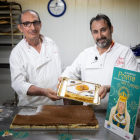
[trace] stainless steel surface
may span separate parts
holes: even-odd
[[[97,111],[99,112],[95,112],[97,118],[99,122],[99,130],[94,131],[96,130],[74,131],[42,131],[44,130],[36,131],[24,131],[29,133],[29,136],[25,138],[22,139],[24,140],[57,140],[57,136],[61,134],[70,134],[73,136],[73,140],[85,139],[94,140],[123,140],[122,138],[115,134],[105,128],[104,129],[105,113],[107,112],[103,111]],[[3,110],[3,114],[0,114],[0,131],[8,130],[11,123],[15,115],[19,112],[20,108],[15,106],[9,107],[4,107],[0,106]],[[134,140],[138,140],[140,137],[140,128],[136,127],[135,135]],[[17,140],[17,138],[12,137],[12,136],[4,138],[0,136],[0,140]],[[17,131],[13,130],[16,132],[19,132]]]

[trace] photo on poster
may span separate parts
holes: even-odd
[[[109,95],[109,98],[107,110],[105,124],[104,126],[108,129],[126,139],[133,139],[133,136],[136,124],[138,109],[139,105],[140,87],[140,83],[139,81],[140,77],[140,73],[138,72],[128,70],[120,68],[115,67],[113,73],[111,87]]]

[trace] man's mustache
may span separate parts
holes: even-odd
[[[102,38],[97,39],[97,42],[103,39],[106,39],[106,37],[102,37]]]
[[[32,30],[28,33],[37,33],[38,30]]]

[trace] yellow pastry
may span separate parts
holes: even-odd
[[[76,88],[76,90],[80,91],[84,90],[88,90],[90,88],[86,85],[84,85],[80,84],[82,85],[78,85],[74,88]]]

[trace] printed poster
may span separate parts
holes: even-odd
[[[139,105],[140,87],[140,73],[120,68],[115,67],[113,73],[111,87],[109,95],[108,107],[107,108],[106,118],[105,122],[104,127],[117,134],[125,139],[129,139],[129,140],[133,139],[136,124],[138,109]]]

